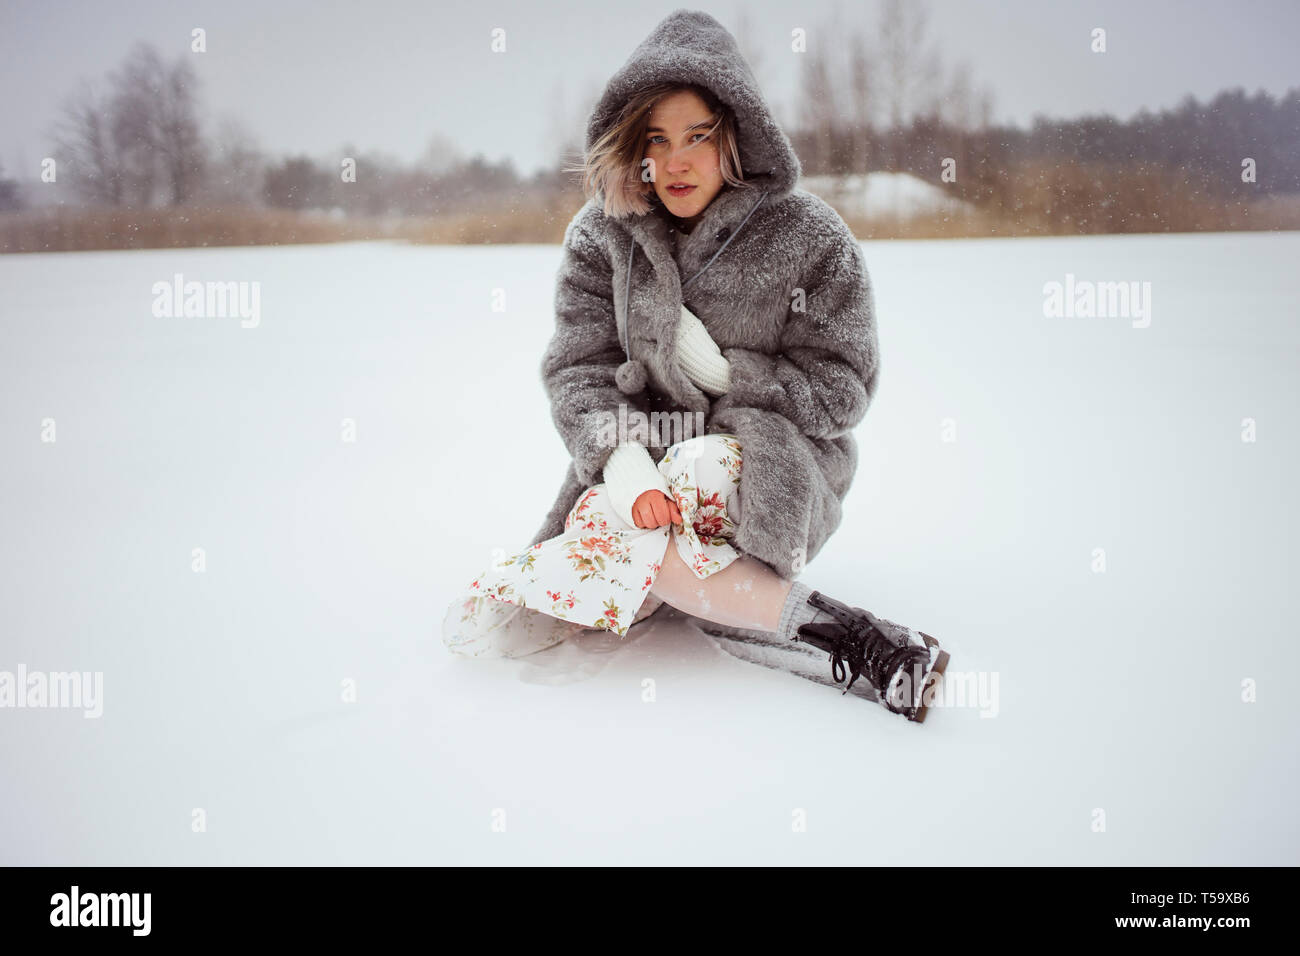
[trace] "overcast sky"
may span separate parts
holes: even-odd
[[[617,0],[446,3],[424,0],[0,0],[0,159],[8,176],[30,178],[53,145],[49,133],[63,99],[83,77],[99,82],[140,38],[154,43],[167,59],[189,55],[201,80],[205,133],[221,115],[236,115],[271,155],[298,152],[325,157],[347,143],[413,162],[437,131],[451,138],[464,153],[512,159],[524,174],[552,161],[562,139],[580,141],[585,105],[662,16],[682,6],[708,11],[739,37],[780,120],[789,124],[795,104],[798,55],[790,51],[790,30],[804,26],[812,49],[823,24],[872,32],[879,11],[875,0],[768,0],[688,4]],[[968,61],[974,81],[992,92],[994,120],[1028,125],[1035,113],[1067,117],[1104,111],[1126,119],[1140,108],[1174,107],[1188,92],[1202,100],[1230,86],[1279,94],[1300,84],[1300,0],[1103,0],[929,0],[930,34],[949,66]],[[1089,52],[1089,33],[1097,26],[1107,28],[1109,51],[1102,56]],[[188,53],[192,28],[206,28],[208,53]],[[489,51],[491,30],[506,29],[507,54]]]

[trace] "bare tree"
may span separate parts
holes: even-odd
[[[23,207],[23,202],[19,192],[19,183],[15,180],[5,178],[3,174],[3,163],[0,163],[0,212],[16,211]]]
[[[935,112],[938,100],[939,56],[927,42],[928,8],[918,0],[884,0],[879,25],[882,92],[891,128],[899,129],[909,117],[919,112]]]
[[[587,75],[579,87],[580,92],[576,104],[571,107],[567,97],[554,97],[550,105],[549,118],[554,127],[552,135],[552,147],[558,165],[568,183],[577,183],[576,175],[564,172],[581,166],[586,151],[587,120],[594,109],[603,90],[599,79]]]
[[[216,203],[257,204],[263,199],[262,179],[266,159],[246,125],[234,114],[225,114],[219,119],[213,144],[212,157],[204,183],[204,197]]]
[[[993,123],[994,96],[990,88],[986,85],[981,87],[981,91],[975,99],[975,115],[978,129],[983,130],[989,129]]]
[[[182,53],[165,72],[163,94],[159,99],[158,139],[166,172],[173,205],[181,205],[189,200],[204,174],[206,159],[197,113],[198,80],[190,60]]]
[[[453,140],[437,131],[430,138],[417,164],[418,169],[435,177],[446,175],[465,162],[465,156]]]
[[[133,200],[143,205],[152,205],[158,183],[169,190],[171,203],[178,205],[188,200],[203,171],[204,159],[195,103],[196,80],[191,66],[183,58],[168,68],[155,48],[143,41],[134,47],[122,68],[111,76],[113,88],[111,133],[124,160],[124,178],[128,192]]]
[[[832,152],[836,118],[836,101],[831,55],[830,39],[834,34],[832,27],[817,28],[815,36],[810,41],[808,50],[800,55],[800,103],[802,114],[797,121],[797,126],[808,135],[811,149],[808,166],[810,172],[831,174]]]
[[[876,84],[874,74],[874,58],[867,41],[860,30],[853,34],[849,47],[849,75],[848,86],[851,97],[851,116],[853,124],[853,150],[852,171],[866,171],[870,136],[875,112]]]
[[[742,7],[735,21],[735,28],[731,31],[735,39],[742,56],[751,68],[756,77],[761,78],[762,72],[765,62],[761,48],[754,38],[755,30],[752,19],[747,9]]]
[[[557,169],[581,161],[585,142],[585,118],[571,109],[561,81],[557,76],[553,84],[546,111],[547,121],[546,140],[549,160]]]
[[[972,130],[977,122],[971,75],[971,68],[968,62],[962,62],[952,72],[940,106],[940,119],[947,125],[964,132]]]
[[[302,156],[285,159],[267,169],[262,188],[265,200],[271,206],[296,210],[326,207],[329,203],[333,180],[330,172],[320,168],[308,157]]]
[[[92,203],[117,206],[126,201],[125,159],[112,132],[112,120],[108,101],[99,95],[88,80],[82,79],[77,89],[65,99],[56,127],[51,136],[55,143],[55,158],[59,165],[59,172],[81,198]]]

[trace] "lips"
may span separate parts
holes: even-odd
[[[690,194],[696,187],[692,185],[678,186],[680,185],[671,185],[667,187],[668,192],[675,197],[682,197]]]

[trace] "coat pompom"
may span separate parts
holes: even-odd
[[[629,360],[620,365],[616,372],[616,385],[623,394],[631,396],[644,391],[647,383],[647,373],[644,364],[638,360]]]

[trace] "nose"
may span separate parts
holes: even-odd
[[[680,147],[677,149],[673,150],[665,167],[669,172],[682,171],[689,169],[690,165],[688,159],[688,155],[685,151],[687,147]]]

